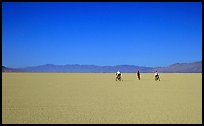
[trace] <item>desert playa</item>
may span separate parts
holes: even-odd
[[[155,81],[153,73],[141,73],[141,80],[138,80],[135,73],[123,73],[121,82],[115,80],[115,73],[2,73],[2,124],[36,124],[71,124],[69,123],[78,124],[91,124],[95,123],[100,124],[110,124],[117,123],[124,124],[124,123],[147,124],[202,124],[202,73],[179,73],[160,73],[161,81]]]

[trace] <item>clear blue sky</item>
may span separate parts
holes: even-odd
[[[161,3],[155,2],[151,3],[145,2],[89,2],[81,3],[65,2],[67,3],[59,2],[24,2],[26,3],[18,2],[2,2],[2,65],[9,67],[22,67],[46,64],[64,65],[69,64],[96,65],[125,65],[123,64],[154,67],[159,66],[166,66],[174,63],[183,62],[192,62],[202,60],[202,2],[188,2],[184,3],[180,2],[165,2]]]

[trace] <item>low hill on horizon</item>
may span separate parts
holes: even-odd
[[[58,65],[48,64],[37,66],[28,67],[22,68],[8,68],[4,66],[2,66],[2,72],[68,72],[87,73],[112,73],[117,71],[118,70],[119,70],[124,73],[133,73],[137,71],[138,70],[141,72],[147,73],[151,73],[157,70],[158,72],[171,73],[201,73],[202,71],[202,61],[196,61],[198,62],[186,63],[178,63],[170,65],[166,67],[149,67],[130,65],[123,65],[109,66],[105,66],[87,65],[81,65],[77,64],[67,65]]]
[[[155,70],[166,73],[202,73],[202,61],[196,61],[198,62],[188,63],[179,63],[173,64],[169,66],[165,67],[158,67],[154,68]]]

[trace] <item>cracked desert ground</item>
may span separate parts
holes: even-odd
[[[144,124],[184,124],[202,124],[202,73],[160,73],[161,77],[161,81],[154,81],[154,73],[141,73],[141,80],[137,80],[136,73],[122,73],[123,82],[115,81],[115,73],[2,73],[2,124],[9,124],[70,124],[80,123],[87,124],[99,124],[127,123]]]

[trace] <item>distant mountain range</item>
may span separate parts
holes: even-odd
[[[8,68],[4,66],[2,66],[2,72],[70,72],[89,73],[110,73],[115,72],[119,70],[124,73],[131,73],[135,72],[139,70],[141,72],[148,73],[153,72],[157,70],[158,72],[171,73],[202,73],[202,61],[197,61],[199,62],[185,63],[179,63],[173,64],[169,66],[165,67],[149,67],[130,65],[123,65],[109,66],[105,66],[87,65],[81,65],[77,64],[69,65],[58,65],[48,64],[37,66],[28,67],[22,68]]]

